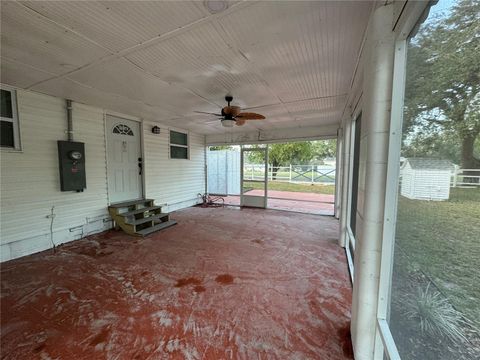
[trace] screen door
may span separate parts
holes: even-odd
[[[268,169],[268,148],[242,148],[241,153],[241,193],[240,206],[266,208],[267,204],[267,191]],[[252,159],[256,159],[253,162]],[[254,156],[249,155],[254,154]]]

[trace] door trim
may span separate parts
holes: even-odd
[[[108,180],[108,142],[107,137],[108,133],[107,122],[107,117],[111,116],[139,123],[140,139],[140,153],[142,157],[142,172],[140,182],[141,185],[140,198],[130,200],[139,200],[145,197],[146,192],[145,171],[146,170],[145,163],[144,133],[144,123],[142,119],[138,117],[123,114],[112,111],[106,111],[106,109],[103,113],[104,136],[105,156],[105,176],[107,191],[107,205],[110,205],[123,202],[124,201],[116,202],[112,202],[110,198],[110,192]]]

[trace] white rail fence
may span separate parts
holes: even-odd
[[[455,167],[455,170],[452,171],[451,183],[451,187],[475,187],[480,186],[480,169],[462,169]]]
[[[293,165],[277,167],[270,165],[268,167],[268,178],[270,181],[274,181],[309,184],[335,184],[336,168],[326,165]],[[262,164],[244,164],[244,180],[263,180],[265,175],[265,166]]]

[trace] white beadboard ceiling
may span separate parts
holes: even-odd
[[[204,134],[312,126],[338,124],[346,101],[372,4],[366,1],[228,1],[228,9],[216,14],[210,13],[203,1],[1,1],[1,82],[8,84],[89,104]],[[193,111],[217,112],[225,105],[224,97],[228,92],[234,96],[234,105],[266,115],[266,120],[249,122],[244,126],[226,130],[212,116],[197,114]]]

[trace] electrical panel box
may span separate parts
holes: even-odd
[[[69,141],[58,141],[58,149],[60,173],[60,177],[61,191],[75,191],[79,192],[83,191],[86,187],[85,156],[84,143]]]

